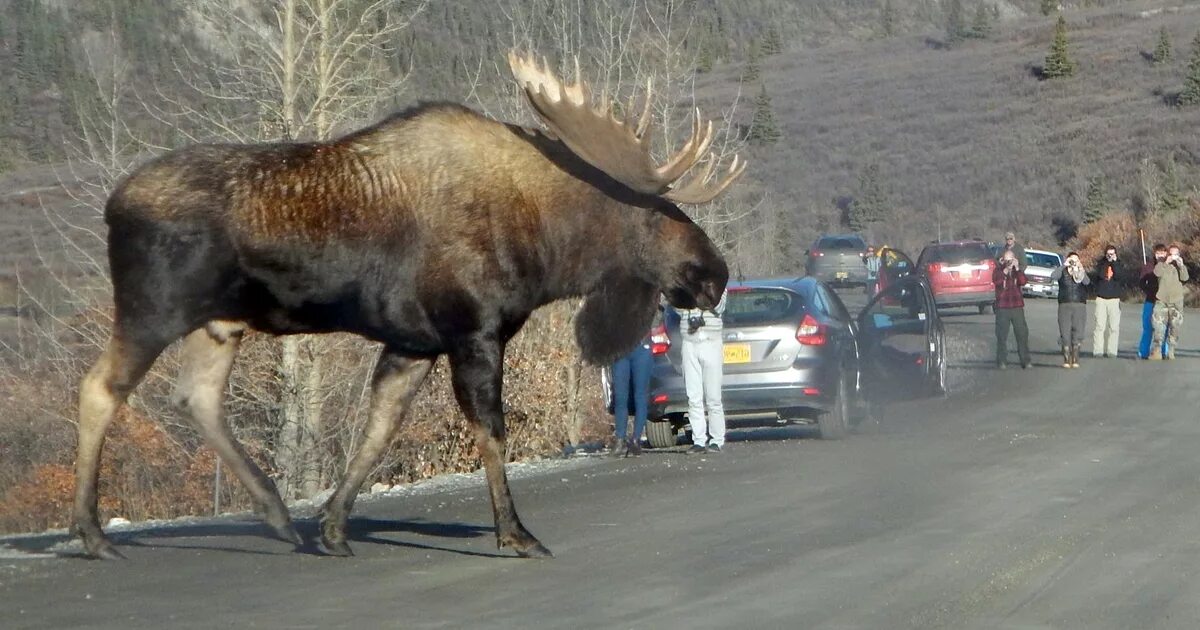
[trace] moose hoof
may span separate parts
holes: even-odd
[[[101,536],[97,538],[85,538],[84,541],[86,552],[90,557],[103,560],[124,560],[127,558],[105,537]]]
[[[299,548],[304,545],[304,540],[290,521],[283,524],[276,524],[268,523],[274,534],[277,538],[285,542],[288,542]]]
[[[515,550],[518,555],[523,558],[553,558],[552,552],[539,542],[535,540],[530,546],[523,548],[516,548]]]
[[[352,557],[354,554],[350,546],[344,541],[331,541],[324,537],[321,540],[323,551],[328,555],[339,557]]]

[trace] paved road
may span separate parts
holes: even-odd
[[[1200,623],[1200,419],[1195,385],[1200,378],[1199,330],[1190,330],[1178,361],[1152,364],[1131,359],[1085,360],[1080,370],[1056,368],[1053,305],[1040,301],[1030,305],[1036,367],[998,372],[989,366],[991,317],[964,313],[948,317],[955,389],[950,398],[895,406],[880,421],[839,442],[821,442],[805,427],[736,431],[727,452],[714,457],[655,452],[636,460],[576,459],[513,482],[524,521],[558,556],[548,561],[519,560],[495,551],[483,482],[443,492],[363,502],[352,541],[358,557],[346,560],[293,553],[284,544],[259,537],[257,525],[226,521],[138,534],[125,540],[128,563],[90,562],[72,558],[0,559],[0,627],[7,628],[330,628],[920,628],[1196,628]],[[1136,308],[1126,307],[1123,328],[1128,349],[1138,328]]]

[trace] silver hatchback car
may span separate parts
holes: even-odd
[[[822,438],[841,438],[855,421],[867,415],[872,404],[910,395],[945,392],[946,372],[944,333],[927,279],[911,274],[887,285],[855,318],[831,287],[813,278],[764,279],[730,283],[724,318],[724,343],[723,404],[727,419],[740,421],[756,418],[772,422],[793,421],[817,425]],[[652,447],[674,446],[678,432],[686,426],[687,399],[682,367],[679,318],[669,309],[662,325],[653,332],[649,420],[646,435]]]

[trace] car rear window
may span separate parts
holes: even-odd
[[[1026,256],[1028,264],[1033,266],[1051,268],[1058,267],[1061,263],[1059,259],[1056,255],[1040,253],[1034,253],[1026,252]]]
[[[938,245],[927,248],[923,255],[923,264],[938,263],[944,263],[953,265],[967,263],[976,263],[992,258],[986,244],[980,243],[967,243],[969,244],[945,245]]]
[[[804,307],[803,298],[790,290],[769,288],[752,288],[750,289],[733,289],[728,293],[726,307],[723,317],[724,324],[730,326],[766,324],[798,317]]]
[[[821,250],[854,250],[858,251],[865,250],[865,243],[860,239],[856,237],[822,237],[818,243],[817,248]]]

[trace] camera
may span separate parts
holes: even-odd
[[[705,321],[703,315],[694,315],[688,317],[688,334],[695,334],[699,329],[705,325]]]

